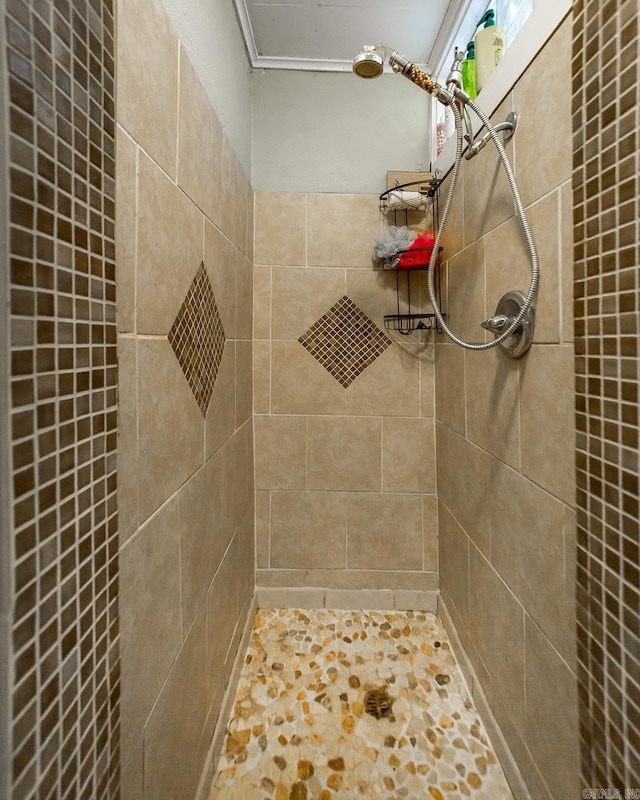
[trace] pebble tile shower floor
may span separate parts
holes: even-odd
[[[455,800],[512,800],[513,796],[473,704],[439,618],[434,613],[286,609],[258,611],[209,800]]]

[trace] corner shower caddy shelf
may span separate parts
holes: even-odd
[[[434,331],[442,335],[443,331],[434,313],[411,312],[411,273],[428,271],[431,250],[425,248],[425,263],[408,269],[396,268],[388,269],[376,268],[381,271],[396,272],[396,287],[397,313],[384,316],[385,328],[390,331],[394,331],[406,336],[417,330]],[[387,203],[388,197],[391,192],[424,183],[424,181],[414,181],[401,184],[385,191],[379,197],[381,211],[394,214],[393,224],[397,226],[399,214],[404,215],[404,225],[408,224],[409,210],[397,210],[389,207]],[[433,216],[433,226],[436,230],[439,221],[438,208],[438,190],[442,181],[434,177],[430,182],[428,191],[426,195],[431,201]],[[440,265],[443,248],[440,247],[434,270],[434,288],[438,306],[441,306]],[[402,272],[406,275],[406,291],[407,313],[400,313],[402,288],[400,276]],[[410,213],[425,213],[412,211]]]

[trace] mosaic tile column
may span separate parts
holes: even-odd
[[[11,482],[9,486],[12,579],[11,660],[10,792],[12,798],[116,798],[119,780],[118,723],[119,676],[117,590],[115,267],[114,262],[114,21],[112,3],[87,0],[7,0],[2,21],[6,38],[2,56],[8,71],[9,218],[8,265],[10,332],[10,408]]]
[[[638,294],[638,200],[639,190],[637,143],[640,124],[638,109],[638,0],[616,4],[590,0],[574,5],[573,70],[576,375],[577,466],[578,492],[578,645],[580,706],[581,766],[583,786],[592,789],[617,788],[624,797],[624,789],[640,789],[640,569],[638,486],[639,452],[638,421],[638,336],[640,329]]]

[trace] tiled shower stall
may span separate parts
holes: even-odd
[[[578,1],[495,113],[496,122],[515,109],[521,120],[509,148],[540,254],[542,276],[533,349],[517,362],[496,352],[470,353],[437,336],[401,337],[385,332],[382,316],[395,308],[395,278],[371,269],[371,244],[383,225],[376,192],[349,189],[331,172],[340,152],[326,159],[327,183],[299,168],[314,122],[291,113],[352,76],[250,75],[230,2],[210,4],[198,21],[223,56],[213,73],[194,23],[197,1],[120,0],[117,7],[95,0],[5,0],[0,37],[1,297],[0,555],[0,795],[15,798],[196,798],[206,794],[226,717],[225,693],[257,605],[393,609],[438,608],[517,796],[558,800],[580,796],[580,787],[640,788],[640,716],[638,574],[638,2]],[[465,166],[444,240],[443,303],[454,331],[471,338],[505,290],[528,285],[526,256],[498,160],[487,150]],[[349,341],[336,350],[323,346],[347,329]],[[285,91],[291,107],[269,102]],[[279,181],[264,165],[279,164]],[[334,104],[348,125],[347,106]]]

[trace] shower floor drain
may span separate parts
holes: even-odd
[[[391,709],[393,700],[387,694],[386,688],[381,688],[368,691],[365,696],[365,712],[377,719],[387,718],[393,721],[394,719]]]

